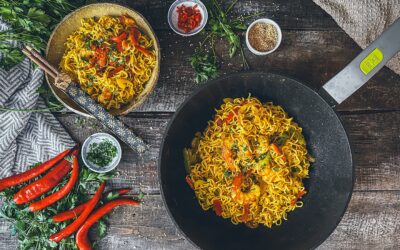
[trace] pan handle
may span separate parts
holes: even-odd
[[[381,69],[400,49],[400,17],[395,22],[364,50],[343,69],[325,84],[319,91],[320,95],[333,107],[341,103],[356,91]]]

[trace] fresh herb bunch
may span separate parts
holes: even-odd
[[[32,46],[37,49],[43,51],[52,29],[61,19],[63,17],[74,9],[78,5],[83,4],[77,1],[57,0],[24,0],[22,1],[0,0],[0,15],[3,22],[5,22],[10,26],[8,30],[2,31],[0,33],[0,52],[2,55],[0,62],[1,66],[7,69],[20,62],[24,57],[19,48],[13,47],[9,40],[17,41]]]
[[[117,156],[117,148],[110,140],[106,139],[98,143],[94,143],[90,144],[89,149],[87,156],[87,159],[91,162],[101,167],[104,167],[111,163],[113,159]]]
[[[257,13],[246,16],[240,16],[236,18],[233,18],[229,15],[238,0],[234,0],[225,10],[221,7],[217,0],[209,0],[205,2],[209,13],[209,18],[206,31],[205,32],[206,36],[190,59],[192,67],[193,67],[196,73],[196,82],[204,81],[218,76],[218,61],[214,49],[214,40],[218,38],[225,39],[229,44],[229,54],[230,58],[234,57],[239,49],[241,55],[244,69],[248,69],[249,67],[243,52],[240,38],[236,31],[246,30],[245,20],[252,17],[259,15],[263,13]],[[213,54],[210,53],[210,49],[205,48],[208,40],[211,40],[210,46]]]
[[[5,190],[0,193],[2,200],[2,207],[0,210],[0,218],[3,218],[11,222],[10,228],[12,236],[17,236],[19,244],[18,249],[77,249],[74,238],[72,237],[67,238],[58,243],[49,240],[50,236],[68,225],[72,221],[67,221],[55,224],[52,220],[52,216],[64,211],[71,209],[89,199],[91,194],[96,191],[100,183],[113,177],[116,173],[109,173],[101,174],[92,172],[85,167],[80,167],[79,181],[71,192],[66,196],[53,205],[34,213],[30,212],[27,208],[28,204],[22,206],[16,205],[13,199],[14,194],[22,187],[40,178],[40,176],[26,183]],[[99,239],[105,236],[106,230],[106,218],[102,218],[97,224],[95,228],[96,235]],[[65,185],[69,178],[65,177],[52,191],[40,197],[41,199],[58,190]],[[116,197],[109,194],[105,199]]]
[[[201,49],[197,49],[190,59],[191,66],[192,66],[196,73],[196,77],[195,79],[197,83],[199,83],[207,80],[210,78],[215,78],[218,76],[217,59],[217,58],[214,52],[208,52],[204,51]]]

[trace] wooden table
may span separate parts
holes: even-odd
[[[132,157],[132,151],[123,144],[123,157],[119,167],[120,175],[110,183],[113,187],[131,187],[137,195],[141,191],[146,194],[143,204],[138,207],[119,207],[111,216],[108,234],[101,244],[103,249],[190,249],[194,248],[179,232],[169,217],[161,199],[157,175],[157,159],[163,133],[169,120],[177,108],[193,91],[201,86],[194,82],[194,74],[188,60],[196,45],[202,38],[198,35],[191,38],[183,38],[170,31],[165,17],[172,0],[137,0],[124,2],[141,12],[150,22],[154,28],[160,41],[162,50],[161,75],[156,89],[140,109],[128,115],[122,119],[140,136],[151,145],[151,149],[138,159]],[[400,140],[399,132],[400,114],[400,77],[385,67],[360,90],[336,109],[343,122],[351,141],[355,166],[356,181],[352,198],[346,214],[333,234],[321,245],[318,249],[387,249],[400,247]],[[253,70],[279,73],[291,76],[309,84],[316,89],[333,76],[362,50],[336,24],[332,18],[310,0],[253,0],[249,1],[241,0],[235,7],[234,12],[243,14],[251,12],[264,11],[266,16],[276,20],[283,30],[283,41],[281,47],[271,55],[264,57],[256,57],[245,48],[245,54]],[[76,141],[81,143],[92,133],[106,131],[94,120],[82,118],[71,112],[55,114]],[[240,59],[237,55],[233,60],[228,60],[225,43],[217,43],[217,52],[223,61],[221,72],[227,74],[241,70]],[[7,222],[0,220],[0,249],[14,249],[17,244],[15,238],[10,236]]]

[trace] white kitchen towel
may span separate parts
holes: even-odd
[[[364,49],[373,41],[391,24],[398,18],[400,17],[400,0],[312,0],[329,14],[331,15],[336,22],[358,45]],[[387,63],[388,67],[398,74],[400,74],[400,53],[399,53]]]

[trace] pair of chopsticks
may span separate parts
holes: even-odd
[[[39,52],[33,48],[29,46],[24,46],[22,49],[22,53],[24,54],[35,63],[43,70],[52,77],[55,78],[59,76],[60,72],[59,70],[58,70],[48,62],[45,58],[41,56]]]

